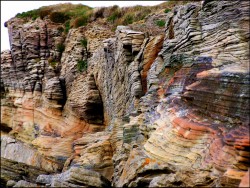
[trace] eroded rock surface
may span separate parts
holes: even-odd
[[[63,25],[39,19],[25,23],[23,19],[13,18],[7,22],[10,36],[11,51],[2,51],[1,56],[1,168],[1,181],[10,186],[19,187],[23,186],[98,187],[168,187],[223,186],[227,187],[248,186],[249,164],[250,157],[249,126],[249,5],[248,1],[204,1],[177,6],[170,13],[148,16],[146,24],[165,17],[165,31],[159,29],[159,33],[136,31],[136,26],[118,26],[115,32],[107,31],[107,27],[100,22],[100,28],[93,24],[70,30],[67,36],[58,31],[58,27]],[[79,59],[87,62],[88,68],[81,73],[78,69]],[[65,49],[63,53],[59,52],[56,47],[58,43],[64,43]],[[89,39],[86,47],[80,41],[85,38]],[[51,64],[49,58],[53,58],[56,64]]]
[[[78,167],[71,167],[70,169],[60,174],[54,175],[41,175],[37,178],[36,182],[40,184],[45,184],[46,186],[57,187],[84,187],[88,186],[97,187],[110,187],[110,183],[106,178],[102,176],[97,172],[85,169],[86,168]]]

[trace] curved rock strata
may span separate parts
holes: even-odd
[[[248,178],[250,165],[249,116],[249,11],[250,5],[248,1],[206,1],[178,5],[169,12],[150,15],[147,19],[145,29],[151,28],[152,20],[165,17],[165,31],[160,33],[136,31],[136,25],[126,26],[118,26],[115,32],[109,31],[107,25],[100,21],[70,30],[68,34],[62,33],[58,27],[65,27],[47,19],[25,20],[18,18],[13,18],[6,23],[9,31],[11,50],[1,52],[1,134],[1,185],[12,187],[32,186],[61,187],[186,187],[204,186],[227,187],[249,186]],[[87,70],[79,70],[79,62],[86,62]],[[64,44],[65,48],[63,52],[57,49],[58,44]],[[87,47],[80,44],[83,39],[87,40]]]

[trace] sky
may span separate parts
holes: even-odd
[[[39,8],[42,6],[46,6],[60,3],[64,3],[69,2],[73,4],[79,4],[79,3],[90,6],[91,7],[105,7],[115,5],[122,7],[126,6],[143,5],[145,6],[150,5],[150,6],[159,4],[165,1],[1,1],[1,51],[6,49],[10,49],[9,42],[8,31],[6,27],[4,27],[4,22],[5,22],[16,15],[17,13],[21,13],[27,11]]]

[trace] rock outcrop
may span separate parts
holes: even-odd
[[[136,31],[137,26],[118,26],[114,34],[102,21],[70,30],[67,36],[57,28],[65,26],[54,23],[48,19],[25,20],[14,17],[6,23],[10,37],[11,50],[1,52],[1,139],[1,185],[12,187],[32,187],[36,186],[59,187],[166,187],[224,186],[228,187],[249,186],[250,151],[249,128],[249,37],[249,11],[250,5],[248,1],[207,1],[179,5],[166,14],[150,15],[145,23],[145,30],[151,26],[153,20],[165,17],[165,31],[158,29],[153,32]],[[87,66],[86,70],[79,70],[79,62],[85,62]],[[65,50],[61,51],[58,45],[65,45]],[[82,44],[83,39],[87,41],[87,46]]]

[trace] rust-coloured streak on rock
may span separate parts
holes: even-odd
[[[161,36],[152,37],[147,44],[145,49],[144,49],[142,70],[141,73],[141,78],[144,95],[147,91],[147,77],[148,71],[153,63],[162,47],[163,43],[164,36],[163,35],[159,35]]]

